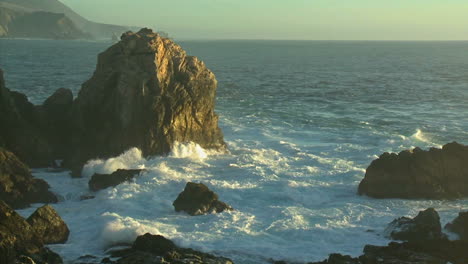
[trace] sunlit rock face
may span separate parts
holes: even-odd
[[[400,198],[411,199],[416,198],[439,199],[452,199],[464,197],[468,197],[468,146],[467,146],[455,142],[444,145],[442,149],[431,148],[428,152],[417,148],[411,151],[403,151],[398,154],[392,153],[384,153],[377,159],[373,161],[367,169],[365,177],[360,183],[358,193],[377,198]]]
[[[143,29],[136,33],[128,32],[123,34],[120,41],[99,55],[96,71],[90,80],[84,83],[74,104],[73,118],[75,122],[74,130],[73,159],[80,162],[93,158],[100,158],[114,156],[132,147],[139,147],[146,156],[168,153],[175,141],[182,142],[193,141],[205,148],[225,148],[223,136],[218,124],[218,117],[214,111],[217,82],[214,75],[203,62],[192,56],[187,56],[183,49],[168,38],[164,38],[148,29]]]

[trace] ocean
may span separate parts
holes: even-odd
[[[453,140],[468,145],[468,42],[245,41],[177,41],[189,54],[200,57],[215,74],[219,81],[216,108],[230,153],[219,153],[204,149],[191,142],[178,143],[168,156],[144,158],[138,149],[132,149],[113,159],[89,161],[83,170],[84,178],[72,179],[66,171],[58,172],[47,168],[33,170],[33,175],[47,181],[60,200],[54,207],[69,226],[71,233],[67,244],[49,246],[69,263],[84,255],[103,257],[111,246],[131,243],[137,236],[147,232],[164,235],[179,245],[231,258],[237,263],[268,263],[271,259],[300,263],[322,260],[334,252],[359,256],[365,244],[384,245],[390,242],[383,234],[386,225],[399,216],[414,216],[420,211],[432,206],[441,214],[442,226],[455,218],[460,210],[468,210],[468,200],[428,200],[376,199],[357,195],[358,184],[363,179],[367,166],[383,152],[396,152],[417,146],[422,148],[439,147]],[[96,64],[97,54],[112,44],[100,42],[0,39],[0,67],[4,69],[7,88],[25,93],[32,102],[40,104],[56,89],[63,87],[73,89],[75,96],[82,83],[91,77]],[[188,181],[203,182],[236,210],[213,215],[193,216],[175,212],[172,203]],[[131,182],[94,193],[88,190],[88,180],[94,172],[110,173],[119,168],[146,168],[146,172]],[[41,204],[36,204],[31,208],[18,211],[26,217]],[[95,195],[94,199],[80,201],[81,195]]]

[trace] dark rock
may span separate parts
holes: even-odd
[[[328,259],[321,262],[309,263],[310,264],[361,264],[360,260],[357,258],[352,258],[351,256],[338,254],[331,254]]]
[[[12,153],[0,148],[0,199],[4,201],[15,209],[28,207],[32,203],[52,203],[57,202],[56,196],[48,190],[49,186],[44,180],[33,178],[27,166],[23,163]]]
[[[390,223],[386,230],[390,238],[398,240],[415,241],[425,241],[437,239],[442,239],[447,237],[442,232],[439,214],[433,208],[429,208],[424,211],[420,211],[418,215],[414,219],[403,217],[396,219]]]
[[[102,263],[129,264],[134,264],[143,263],[147,264],[172,263],[187,263],[200,264],[204,263],[211,264],[232,264],[232,261],[224,257],[220,257],[186,248],[179,248],[171,241],[159,235],[152,235],[148,233],[138,237],[134,243],[131,249],[121,250],[112,252],[112,257],[119,258],[116,262],[109,259],[103,260]]]
[[[468,212],[460,212],[457,218],[455,218],[453,222],[449,223],[445,226],[446,229],[459,235],[462,240],[464,240],[468,241]]]
[[[208,70],[203,62],[194,57],[186,55],[185,51],[171,40],[160,36],[148,29],[143,29],[136,33],[129,32],[122,35],[122,40],[99,55],[96,70],[91,79],[84,83],[74,103],[73,120],[76,120],[74,130],[72,151],[67,164],[83,163],[92,158],[105,158],[116,156],[133,147],[141,149],[144,155],[159,155],[168,153],[175,142],[195,142],[206,148],[225,148],[222,132],[218,126],[218,118],[214,111],[215,96],[217,84],[214,74]]]
[[[232,207],[231,207],[225,203],[218,200],[218,195],[209,189],[208,187],[201,183],[197,184],[198,183],[188,182],[185,187],[184,191],[180,193],[176,200],[173,203],[174,207],[177,212],[182,211],[186,212],[191,215],[200,215],[214,212],[219,213],[225,210],[232,210]]]
[[[442,149],[438,149],[432,148],[428,151],[424,151],[416,147],[412,152],[404,151],[399,154],[394,154],[384,153],[377,159],[373,161],[367,169],[365,177],[360,183],[358,191],[360,195],[366,195],[377,198],[398,198],[413,199],[417,198],[434,199],[454,199],[464,197],[468,197],[468,147],[454,142],[444,145]]]
[[[31,259],[38,264],[61,264],[62,262],[61,258],[55,253],[44,247],[42,240],[26,220],[20,216],[4,202],[0,200],[0,263],[22,263]]]
[[[110,187],[114,187],[121,183],[126,182],[124,181],[129,181],[139,174],[145,170],[139,169],[135,169],[129,170],[123,169],[119,169],[111,174],[99,174],[95,173],[92,177],[88,184],[90,189],[93,191],[96,191]]]
[[[51,206],[46,205],[37,209],[26,221],[31,225],[33,229],[42,239],[45,244],[57,244],[64,243],[68,240],[69,232],[68,226]]]

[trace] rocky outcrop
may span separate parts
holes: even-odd
[[[190,249],[177,247],[173,242],[159,235],[153,235],[148,233],[138,237],[133,244],[131,249],[116,251],[112,253],[112,257],[119,258],[117,261],[111,261],[110,259],[106,259],[103,263],[117,264],[128,264],[145,263],[149,264],[178,263],[187,263],[200,264],[204,263],[215,264],[232,264],[233,262],[227,258],[219,257]]]
[[[30,217],[28,217],[27,221],[31,226],[33,230],[38,236],[42,238],[43,243],[48,244],[61,244],[66,242],[70,233],[67,225],[52,207],[48,205],[45,205],[36,210]]]
[[[468,241],[468,212],[460,212],[457,218],[455,218],[452,222],[447,224],[445,227],[446,229],[459,235],[460,239],[467,241]]]
[[[204,63],[195,57],[187,56],[184,50],[170,39],[164,38],[148,29],[143,29],[136,33],[128,32],[121,36],[121,41],[99,55],[97,68],[92,78],[84,83],[75,101],[73,120],[76,120],[73,153],[74,162],[84,162],[92,158],[106,158],[118,155],[132,147],[142,149],[144,156],[167,154],[175,142],[184,142],[193,141],[205,148],[221,148],[225,146],[222,133],[218,126],[218,118],[214,111],[215,98],[217,82],[213,73],[207,69]]]
[[[420,212],[416,217],[412,219],[407,217],[403,217],[396,219],[390,223],[386,230],[386,232],[390,238],[398,240],[415,241],[424,241],[442,239],[447,237],[442,232],[439,215],[434,208],[430,208]]]
[[[431,148],[430,150],[426,151],[416,148],[411,151],[403,151],[398,154],[392,153],[384,153],[367,168],[365,178],[361,181],[358,191],[359,194],[377,198],[399,198],[412,199],[416,198],[437,199],[454,199],[464,197],[468,197],[468,147],[454,142],[444,145],[442,149]]]
[[[52,203],[57,202],[56,196],[48,190],[49,186],[44,180],[33,178],[27,166],[23,163],[12,153],[1,148],[0,149],[0,200],[4,201],[15,209],[28,207],[32,203]]]
[[[219,213],[226,210],[232,210],[232,207],[225,203],[218,200],[218,195],[209,189],[208,187],[201,183],[197,184],[198,183],[188,182],[186,185],[184,190],[179,194],[177,198],[173,203],[174,208],[178,212],[183,211],[191,215],[200,215],[210,213]]]
[[[139,174],[145,170],[139,169],[128,170],[124,169],[119,169],[111,174],[101,174],[95,173],[92,177],[88,184],[90,189],[93,191],[96,191],[110,187],[114,187],[124,182],[129,181]]]
[[[61,258],[55,253],[44,247],[42,239],[27,222],[6,204],[0,200],[0,263],[25,263],[29,259],[35,261],[32,263],[41,264],[61,264],[62,262]]]

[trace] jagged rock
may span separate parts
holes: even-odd
[[[357,258],[352,258],[352,257],[348,255],[334,254],[330,254],[329,258],[328,259],[321,262],[315,262],[315,263],[316,264],[361,264],[360,260]],[[309,263],[310,264],[314,264],[314,263]]]
[[[213,73],[207,69],[203,62],[192,56],[187,56],[184,50],[170,39],[164,38],[148,29],[143,29],[136,33],[128,32],[123,34],[120,41],[99,55],[96,70],[91,79],[84,83],[74,103],[73,120],[76,120],[73,139],[72,155],[68,160],[68,164],[83,163],[92,158],[106,158],[118,155],[132,147],[140,148],[144,155],[159,155],[168,153],[175,142],[195,142],[206,148],[225,148],[223,136],[218,124],[218,118],[214,111],[215,97],[217,82]]]
[[[34,167],[45,167],[50,165],[53,160],[51,147],[36,125],[35,116],[35,107],[28,101],[26,96],[20,93],[11,91],[6,88],[3,77],[3,72],[0,68],[0,146],[5,148],[12,152],[28,165]]]
[[[392,221],[387,228],[386,232],[390,238],[398,240],[415,241],[419,240],[422,241],[447,238],[442,232],[439,215],[434,208],[429,208],[423,211],[420,211],[416,217],[412,219],[407,217],[401,217]]]
[[[37,209],[26,221],[31,225],[33,229],[42,239],[45,244],[58,244],[65,243],[68,239],[69,233],[70,233],[67,225],[52,207],[48,205],[46,205]]]
[[[40,179],[35,179],[31,174],[28,167],[23,163],[12,153],[1,148],[0,149],[0,199],[4,201],[12,207],[16,209],[28,207],[32,203],[53,203],[57,202],[56,196],[48,190],[49,186],[46,182]]]
[[[115,251],[112,253],[112,257],[119,258],[116,262],[109,259],[102,260],[102,263],[122,264],[135,264],[139,263],[152,264],[175,263],[212,264],[234,264],[231,260],[223,257],[219,257],[187,248],[179,248],[171,241],[159,235],[153,235],[148,233],[137,238],[130,249]]]
[[[453,222],[449,223],[445,226],[446,229],[459,235],[462,240],[464,240],[468,241],[468,212],[460,212],[457,218],[455,218]]]
[[[411,199],[415,198],[438,199],[454,199],[464,197],[468,197],[468,147],[455,142],[444,145],[442,149],[431,148],[429,151],[424,151],[416,147],[413,151],[403,151],[398,154],[392,153],[384,153],[377,159],[373,161],[367,169],[365,177],[360,183],[358,191],[360,195],[366,195],[377,198],[400,198]]]
[[[62,262],[61,258],[55,253],[44,247],[41,239],[26,220],[20,216],[5,203],[0,200],[0,263],[13,263],[23,261],[30,257],[36,264],[61,264]]]
[[[173,203],[174,208],[178,212],[183,211],[191,215],[200,215],[210,213],[219,213],[225,210],[232,210],[232,207],[223,202],[218,200],[218,195],[209,189],[208,187],[201,183],[197,184],[198,183],[188,182],[185,187],[184,191],[179,194],[177,198]]]
[[[110,187],[114,187],[121,183],[126,182],[124,181],[129,181],[139,174],[145,170],[139,169],[135,169],[129,170],[123,169],[119,169],[111,174],[101,174],[95,173],[92,177],[88,184],[90,189],[93,191],[96,191]]]

